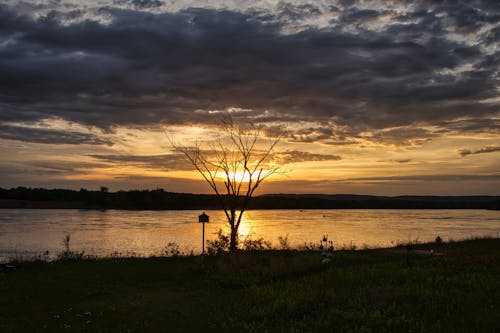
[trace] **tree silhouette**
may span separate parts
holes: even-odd
[[[230,240],[229,251],[234,252],[238,245],[238,230],[244,213],[254,193],[263,181],[280,170],[280,166],[272,162],[272,153],[280,140],[280,136],[269,140],[263,147],[261,143],[263,134],[260,129],[253,125],[245,127],[236,125],[230,117],[222,121],[221,135],[212,142],[207,149],[202,149],[201,143],[197,141],[194,146],[185,146],[181,144],[172,144],[175,150],[183,154],[208,184],[217,197],[223,208],[230,228]]]

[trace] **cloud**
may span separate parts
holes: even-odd
[[[500,146],[486,146],[486,147],[476,150],[465,149],[461,149],[457,152],[463,157],[473,154],[479,154],[496,152],[500,151]]]
[[[287,151],[276,153],[270,159],[275,159],[278,164],[285,164],[307,162],[336,161],[341,159],[341,157],[337,155],[325,154],[319,154],[306,152],[302,151],[292,150],[287,150]]]
[[[51,169],[47,169],[43,168],[39,169],[28,168],[20,166],[14,167],[16,166],[4,166],[0,165],[0,174],[9,175],[8,179],[4,179],[4,183],[13,180],[11,179],[33,178],[37,178],[51,176],[59,176],[67,173],[63,170]]]
[[[161,7],[163,4],[163,2],[158,0],[114,0],[113,3],[119,5],[130,5],[135,8],[140,9],[149,9]]]
[[[106,167],[104,163],[83,162],[59,160],[42,160],[38,161],[32,160],[33,161],[19,162],[15,163],[9,162],[0,164],[0,174],[4,175],[8,175],[8,177],[3,177],[2,184],[9,183],[13,186],[17,186],[16,182],[24,184],[29,184],[29,181],[39,182],[40,181],[49,183],[55,179],[59,179],[63,181],[64,177],[77,174],[80,175],[87,175],[92,173],[91,169]]]
[[[166,171],[171,170],[192,170],[193,166],[186,160],[183,154],[173,154],[151,155],[116,155],[110,154],[106,155],[94,154],[89,155],[89,157],[108,163],[116,165],[134,165],[144,167],[146,168],[159,169]]]
[[[497,51],[498,15],[490,1],[458,2],[448,6],[423,1],[402,9],[399,3],[388,3],[384,8],[355,2],[355,6],[291,5],[283,2],[274,9],[247,10],[188,8],[173,12],[141,10],[159,7],[159,1],[134,1],[91,8],[80,7],[68,12],[54,6],[48,15],[32,15],[16,6],[0,5],[0,122],[29,121],[54,117],[107,129],[117,126],[153,126],[157,124],[210,124],[217,115],[208,112],[236,107],[252,110],[235,116],[259,122],[278,121],[286,122],[313,121],[338,124],[354,134],[417,124],[451,123],[474,112],[476,118],[486,119],[498,114],[498,102],[482,103],[497,98],[499,57]],[[336,132],[325,132],[319,127],[303,135],[297,134],[296,141],[336,140]],[[382,143],[400,139],[398,133],[385,132],[372,137]],[[334,16],[327,25],[313,25],[326,15]],[[478,132],[500,126],[476,123]],[[416,144],[410,139],[402,138],[404,144]]]
[[[96,145],[105,145],[112,146],[113,142],[105,138],[92,134],[61,130],[42,128],[38,128],[18,126],[13,126],[0,124],[0,138],[4,139],[38,143],[47,144],[66,144],[77,145],[81,144]]]
[[[376,162],[385,162],[398,163],[402,164],[404,163],[408,163],[412,161],[412,159],[391,159],[387,160],[379,160]]]
[[[486,174],[482,175],[474,174],[434,174],[432,175],[420,175],[398,176],[376,177],[366,177],[352,178],[340,180],[338,181],[342,182],[363,181],[379,181],[385,183],[389,181],[452,181],[456,182],[467,181],[500,181],[500,174]]]
[[[322,10],[318,7],[314,5],[310,4],[294,4],[281,1],[278,3],[277,8],[279,13],[277,18],[286,22],[295,22],[300,21],[307,18],[315,17],[322,14]]]
[[[419,146],[437,137],[440,133],[449,132],[449,128],[432,131],[424,128],[413,126],[391,127],[382,129],[372,128],[355,128],[347,126],[340,126],[336,124],[321,124],[315,123],[298,129],[291,129],[284,126],[270,126],[265,129],[271,135],[280,135],[290,142],[295,142],[312,143],[319,142],[330,145],[337,146],[362,144],[367,141],[373,143],[382,145],[403,146]]]
[[[331,140],[343,141],[341,140],[345,138],[343,132],[336,130],[333,126],[329,125],[321,124],[314,124],[312,125],[303,127],[299,129],[295,129],[293,130],[284,128],[284,127],[280,129],[275,127],[269,128],[269,133],[278,133],[284,137],[288,140],[292,142],[298,142],[311,143],[320,141]]]
[[[86,173],[90,173],[85,169],[89,169],[106,167],[107,165],[103,163],[86,162],[78,161],[64,161],[60,160],[56,161],[46,161],[42,160],[40,161],[32,161],[24,163],[23,164],[30,167],[34,167],[40,170],[44,170],[50,172],[73,173],[78,172],[79,174]]]
[[[441,128],[437,133],[481,133],[500,134],[500,118],[497,117],[493,118],[478,118],[458,119],[458,120],[439,122],[435,125]]]
[[[401,127],[399,128],[392,128],[383,130],[379,130],[367,133],[368,134],[361,136],[366,139],[373,142],[385,145],[404,146],[417,146],[429,141],[436,135],[431,132],[423,128],[407,127]]]

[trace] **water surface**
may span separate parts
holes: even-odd
[[[181,251],[199,253],[201,249],[201,225],[196,220],[201,211],[133,211],[113,210],[99,211],[95,210],[3,209],[0,212],[0,259],[39,255],[46,251],[52,256],[64,249],[62,242],[65,235],[71,234],[70,249],[98,256],[106,256],[114,254],[146,256],[159,254],[164,250],[167,243],[172,242],[179,244]],[[255,210],[246,212],[240,228],[241,237],[257,238],[262,237],[278,246],[278,236],[287,237],[292,248],[309,243],[318,243],[325,233],[335,242],[336,246],[377,247],[389,246],[408,241],[432,241],[438,234],[445,240],[466,238],[480,236],[498,236],[500,229],[500,212],[484,210]],[[210,218],[210,223],[206,225],[206,238],[211,239],[219,228],[225,228],[224,214],[220,211],[206,211]]]

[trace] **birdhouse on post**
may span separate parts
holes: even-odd
[[[209,216],[204,212],[200,215],[199,216],[199,223],[209,223]]]

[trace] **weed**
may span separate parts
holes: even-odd
[[[73,251],[70,249],[70,245],[71,235],[67,234],[63,239],[62,243],[64,248],[64,251],[58,254],[57,257],[58,260],[76,260],[85,258],[84,251],[76,252],[78,251]]]
[[[183,254],[182,253],[180,250],[179,244],[175,242],[168,242],[163,251],[163,254],[167,256],[176,257],[177,257]]]
[[[288,233],[285,237],[281,236],[278,237],[279,247],[279,249],[284,250],[288,250],[290,248],[288,240]]]

